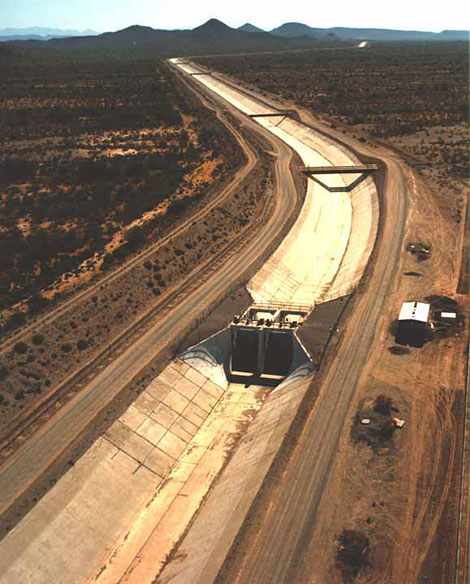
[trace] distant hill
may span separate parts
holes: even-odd
[[[412,41],[469,40],[469,31],[459,30],[442,31],[438,33],[423,31],[410,31],[386,29],[334,27],[326,29],[320,28],[314,28],[304,24],[292,22],[294,23],[286,23],[270,31],[274,35],[292,39],[304,37],[319,39],[332,35],[347,40],[401,41]]]
[[[265,32],[264,30],[249,23],[246,23],[238,28],[238,30],[245,31],[245,32],[254,33]]]
[[[445,30],[441,32],[440,31],[439,35],[442,39],[449,40],[469,40],[469,34],[470,34],[468,30]]]
[[[245,34],[241,31],[239,31],[230,27],[224,23],[216,19],[211,19],[190,31],[183,31],[188,37],[190,34],[193,38],[197,38],[204,41],[210,39],[219,39],[223,40],[237,38],[245,38]]]
[[[241,30],[234,29],[215,19],[211,19],[202,25],[192,30],[160,30],[149,27],[136,25],[114,32],[109,32],[92,36],[82,36],[58,38],[45,42],[32,40],[27,42],[29,47],[64,51],[87,50],[114,51],[131,50],[135,51],[144,50],[159,56],[194,55],[213,53],[264,51],[288,49],[300,43],[264,32],[251,33]]]
[[[369,40],[384,41],[428,41],[451,40],[468,40],[469,36],[469,31],[443,31],[439,33],[424,31],[411,31],[399,30],[377,29],[355,29],[336,27],[327,30],[334,33],[338,36],[345,39]]]
[[[307,37],[318,38],[325,36],[327,32],[326,29],[316,29],[304,24],[295,22],[286,23],[270,31],[273,35],[291,38]]]
[[[30,39],[43,40],[48,40],[53,38],[57,38],[75,36],[89,36],[99,34],[95,31],[91,30],[80,31],[71,29],[59,29],[42,27],[13,28],[9,27],[7,28],[0,29],[0,40],[26,40]]]
[[[211,19],[204,24],[190,31],[181,31],[179,34],[187,40],[191,39],[194,42],[202,45],[213,44],[221,48],[227,48],[231,46],[237,46],[241,49],[246,49],[258,47],[263,47],[267,49],[275,49],[279,47],[288,47],[289,45],[285,40],[263,31],[248,32],[240,29],[234,29],[228,26],[216,19]]]
[[[138,25],[133,25],[115,32],[108,32],[97,35],[92,38],[77,37],[73,38],[61,39],[60,43],[65,46],[79,44],[85,46],[92,46],[113,45],[118,46],[152,44],[158,39],[173,38],[174,31],[156,30],[150,27]],[[56,44],[51,42],[50,44]]]

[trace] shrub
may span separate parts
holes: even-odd
[[[112,253],[106,253],[103,258],[102,264],[101,265],[101,269],[105,269],[113,263],[114,259],[114,257]]]
[[[5,380],[8,376],[9,375],[9,371],[7,367],[5,365],[1,365],[0,368],[0,381],[1,381]]]
[[[391,399],[383,395],[381,395],[376,398],[374,405],[374,411],[384,416],[391,416],[391,407],[392,409]]]
[[[49,300],[40,294],[34,294],[28,301],[28,306],[30,314],[35,314],[43,309],[49,304]]]
[[[44,336],[40,334],[34,334],[32,338],[32,343],[37,346],[42,344],[44,340]]]
[[[146,242],[146,238],[145,234],[143,230],[140,226],[135,226],[129,230],[126,235],[126,239],[128,244],[131,249],[136,249],[142,245]]]
[[[77,348],[82,351],[86,349],[88,346],[87,342],[85,340],[81,339],[77,342]]]
[[[191,202],[189,197],[187,197],[183,199],[173,199],[168,207],[168,213],[174,214],[178,214],[184,212],[182,211],[186,210],[190,203]]]
[[[25,394],[24,390],[20,390],[16,392],[14,396],[16,400],[20,400],[24,399],[25,395]]]
[[[344,530],[340,537],[340,543],[337,555],[338,560],[346,570],[350,569],[353,575],[357,575],[357,574],[361,567],[367,565],[367,558],[369,550],[369,539],[363,533],[350,530]]]
[[[36,169],[35,165],[31,161],[21,158],[8,158],[2,162],[0,166],[0,180],[8,182],[20,182],[30,180],[34,176]]]
[[[14,351],[19,354],[24,354],[26,353],[28,349],[28,345],[26,343],[22,342],[17,342],[14,347]]]
[[[65,343],[61,345],[61,350],[64,352],[71,352],[73,348],[71,344],[69,343]]]
[[[21,325],[25,323],[26,319],[26,317],[25,313],[21,312],[14,312],[9,318],[5,325],[5,330],[7,330]]]

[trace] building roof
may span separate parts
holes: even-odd
[[[457,314],[454,312],[441,312],[440,316],[443,318],[450,318],[455,319],[457,318]]]
[[[399,320],[411,320],[423,322],[427,322],[430,308],[430,305],[426,303],[416,302],[404,302],[402,305],[399,316]]]

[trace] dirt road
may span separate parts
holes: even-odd
[[[0,514],[4,513],[46,472],[48,468],[85,430],[89,424],[138,373],[158,355],[160,351],[179,335],[208,307],[247,272],[251,266],[270,251],[274,241],[279,238],[297,211],[300,198],[290,170],[292,152],[287,146],[233,109],[232,114],[248,129],[261,133],[269,142],[271,148],[276,157],[273,207],[269,215],[254,236],[235,254],[234,252],[198,287],[185,296],[176,299],[173,307],[169,308],[147,332],[102,371],[19,448],[0,468]]]
[[[462,469],[460,480],[459,508],[458,519],[455,582],[457,584],[465,584],[469,581],[470,567],[470,401],[469,394],[470,372],[470,338],[467,346],[466,355],[467,361],[466,366],[466,370],[464,408],[464,423],[462,441],[461,463]]]

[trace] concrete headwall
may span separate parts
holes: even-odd
[[[232,375],[230,371],[230,359],[232,351],[232,338],[230,328],[228,327],[204,340],[189,349],[179,356],[179,360],[190,366],[212,381],[220,386],[226,388],[230,382],[240,382],[240,378]],[[311,364],[311,359],[296,334],[286,331],[286,334],[292,335],[292,356],[290,366],[286,376],[286,379],[302,366]],[[263,385],[263,380],[258,378],[254,380],[246,377],[242,382],[248,382]],[[269,329],[260,329],[253,327],[252,331],[253,335],[260,334],[262,330],[271,330]]]
[[[225,328],[182,353],[179,358],[184,363],[199,371],[204,376],[226,389],[228,385],[229,364],[231,348],[230,328]]]

